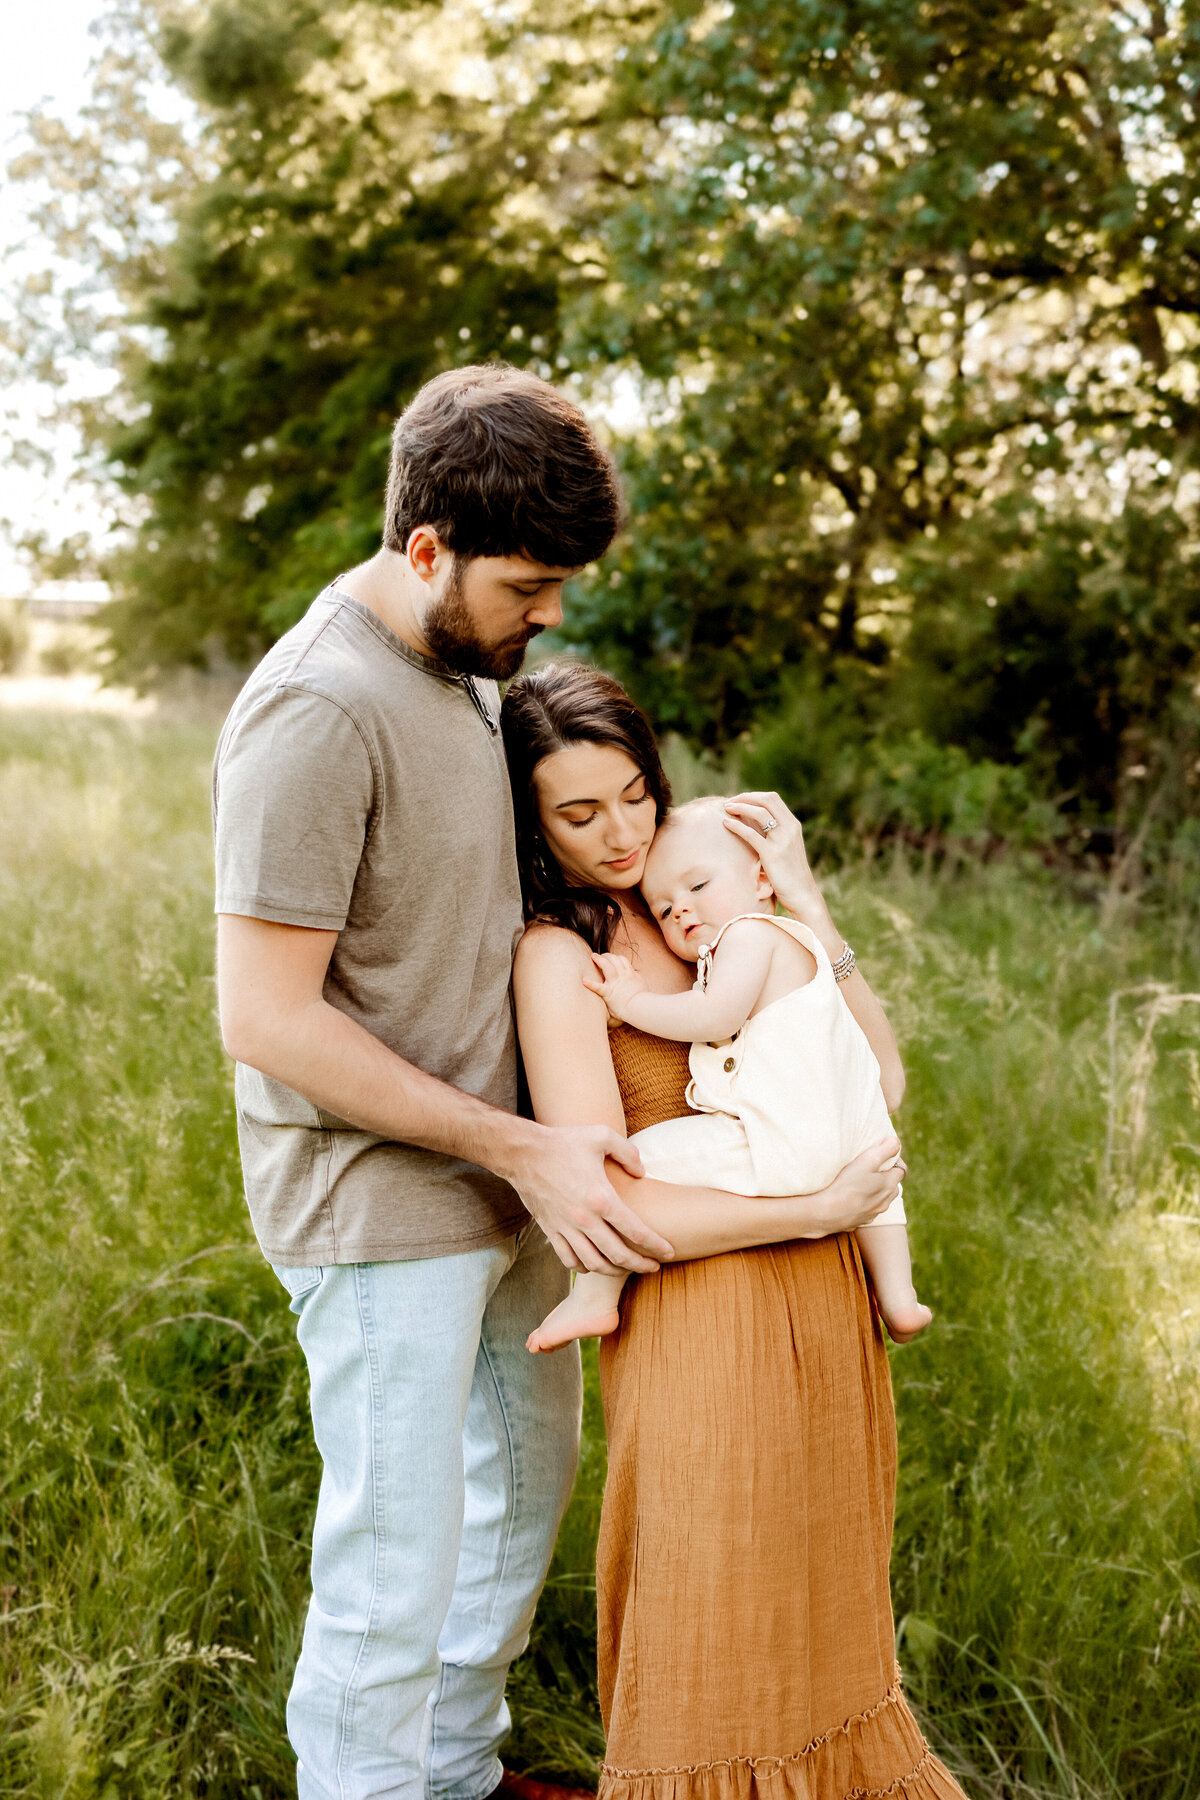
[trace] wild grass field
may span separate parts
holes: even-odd
[[[0,1249],[5,1277],[0,1319],[0,1792],[46,1800],[278,1800],[295,1790],[281,1716],[305,1602],[306,1544],[317,1474],[291,1317],[251,1238],[240,1193],[227,1068],[214,1031],[207,792],[213,729],[183,721],[11,714],[0,719]],[[878,859],[834,878],[836,911],[897,1022],[911,1077],[902,1119],[916,1265],[938,1321],[925,1341],[894,1355],[902,1460],[893,1573],[899,1655],[927,1731],[976,1799],[1192,1800],[1200,1791],[1200,936],[1195,912],[1103,907],[1036,866],[962,864],[935,869]],[[593,1382],[580,1481],[530,1647],[513,1676],[514,1766],[591,1782],[601,1745],[591,1681],[590,1556],[604,1462]]]

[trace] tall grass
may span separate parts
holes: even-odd
[[[280,1800],[295,1787],[281,1716],[306,1598],[307,1542],[317,1475],[293,1322],[244,1220],[225,1064],[213,1024],[207,786],[212,730],[180,722],[10,716],[0,721],[0,1105],[3,1394],[0,1412],[0,1792],[47,1800]],[[976,1795],[1184,1799],[1200,1792],[1200,1582],[1195,1355],[1200,1328],[1200,1008],[1196,945],[1178,920],[1103,916],[1035,869],[965,867],[939,875],[900,864],[845,870],[835,881],[838,914],[898,1023],[911,1076],[903,1122],[918,1281],[939,1315],[929,1338],[894,1358],[903,1457],[893,1572],[900,1653],[926,1728]],[[588,1781],[601,1748],[593,1694],[590,1565],[604,1454],[592,1382],[582,1474],[531,1643],[512,1679],[515,1765]]]

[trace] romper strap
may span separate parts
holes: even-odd
[[[732,924],[746,920],[758,920],[778,927],[809,951],[814,956],[820,971],[823,956],[827,961],[827,956],[815,935],[810,929],[794,919],[773,914],[752,913],[736,916],[726,921],[719,929],[711,946],[702,946],[698,958],[698,979],[702,991],[706,990],[711,972],[714,955],[725,932]]]

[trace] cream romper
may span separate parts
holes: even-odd
[[[826,951],[810,928],[790,918],[755,913],[741,916],[784,931],[814,955],[816,977],[764,1007],[723,1044],[693,1043],[688,1056],[692,1078],[685,1094],[693,1114],[654,1125],[633,1134],[648,1175],[677,1184],[707,1186],[759,1197],[815,1192],[827,1186],[849,1161],[893,1131],[881,1089],[879,1066],[866,1037],[841,996]],[[899,1195],[871,1225],[905,1223],[904,1199]],[[696,986],[706,988],[712,955],[731,920],[719,931],[710,950],[702,950]]]

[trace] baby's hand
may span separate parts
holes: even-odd
[[[642,977],[636,974],[627,958],[616,954],[593,954],[594,972],[582,975],[583,983],[591,991],[600,995],[614,1020],[623,1021],[627,1018],[626,1007],[646,990],[646,984]]]

